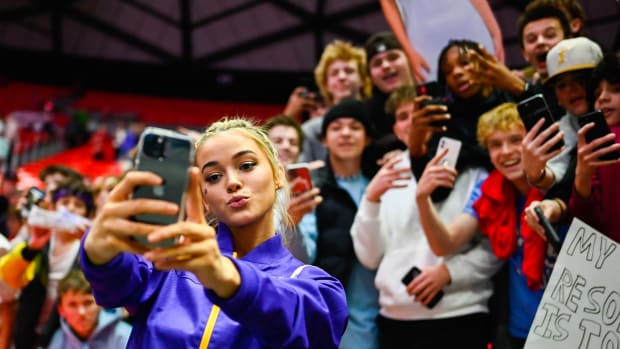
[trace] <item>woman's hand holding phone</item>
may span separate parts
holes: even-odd
[[[122,252],[127,252],[135,254],[142,254],[149,250],[147,246],[138,242],[133,237],[137,235],[146,236],[159,227],[159,225],[139,222],[131,218],[139,214],[174,215],[179,211],[179,205],[162,200],[141,198],[137,199],[129,199],[137,186],[156,186],[161,185],[163,179],[154,173],[145,171],[129,171],[110,193],[108,198],[93,222],[92,228],[85,239],[84,247],[91,262],[95,264],[104,264]]]
[[[158,227],[149,233],[149,240],[153,242],[179,238],[178,243],[170,247],[150,249],[144,253],[145,258],[153,262],[154,266],[160,270],[185,270],[193,273],[205,287],[212,290],[221,298],[229,298],[237,291],[241,283],[241,277],[236,267],[230,259],[222,255],[216,237],[215,229],[207,223],[204,213],[203,198],[201,190],[201,173],[197,167],[191,167],[189,173],[189,180],[186,199],[186,219],[177,223]]]
[[[199,169],[193,166],[189,172],[189,180],[186,198],[186,218],[182,221],[168,225],[153,224],[136,221],[130,218],[138,214],[174,215],[179,210],[179,206],[169,201],[145,198],[129,199],[137,186],[156,186],[162,184],[162,178],[151,172],[143,171],[129,171],[112,191],[108,199],[94,221],[93,226],[85,239],[84,247],[91,263],[99,265],[106,263],[122,252],[141,254],[159,270],[185,270],[194,273],[205,286],[212,289],[220,296],[230,295],[240,283],[238,273],[228,258],[222,256],[216,238],[215,230],[206,221],[200,184],[201,176]],[[150,247],[133,239],[137,235],[143,236],[154,245],[161,241],[173,239],[179,243],[168,247]]]
[[[201,175],[198,168],[192,167],[189,172],[189,180],[185,204],[186,210],[186,216],[184,220],[168,225],[157,225],[147,235],[148,241],[155,245],[159,242],[172,240],[178,242],[171,246],[151,248],[144,253],[145,257],[153,262],[156,268],[163,270],[178,269],[197,272],[195,257],[199,258],[205,253],[210,253],[217,244],[215,237],[215,230],[207,223],[204,211],[203,200],[200,183]],[[217,251],[219,255],[219,246]]]

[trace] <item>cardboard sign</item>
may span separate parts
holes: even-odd
[[[620,348],[620,251],[618,244],[578,219],[574,219],[567,234],[536,314],[525,345],[525,349],[543,348],[548,349],[559,348]]]

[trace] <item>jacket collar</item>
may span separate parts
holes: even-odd
[[[275,262],[281,262],[287,255],[287,251],[284,247],[282,240],[281,234],[277,233],[272,237],[268,239],[256,247],[246,255],[240,259],[259,264],[272,264]],[[228,227],[224,224],[220,223],[217,227],[217,238],[222,254],[233,257],[234,249],[232,235]]]

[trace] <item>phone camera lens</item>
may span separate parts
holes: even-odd
[[[145,155],[153,158],[162,159],[165,155],[166,138],[162,136],[150,135],[145,138],[144,151]]]

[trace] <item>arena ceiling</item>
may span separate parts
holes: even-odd
[[[312,85],[312,70],[325,44],[337,38],[361,44],[371,33],[388,28],[377,0],[136,0],[2,0],[0,4],[0,71],[4,78],[75,85],[81,88],[97,88],[131,92],[229,100],[284,102],[296,84]],[[616,0],[581,0],[587,17],[587,33],[609,48],[620,49],[620,6]],[[490,0],[504,34],[508,64],[516,67],[524,65],[516,39],[516,19],[527,0]]]

